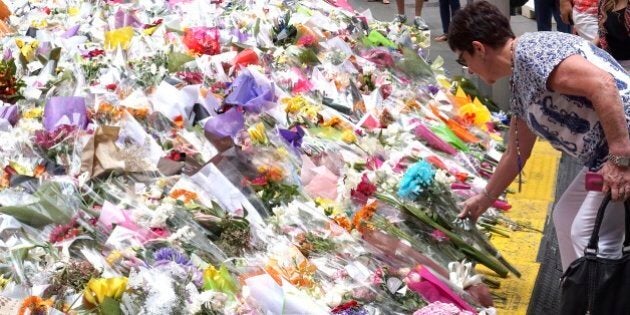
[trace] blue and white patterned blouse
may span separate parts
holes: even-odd
[[[514,70],[512,76],[511,110],[526,123],[535,134],[549,141],[553,147],[574,157],[590,169],[599,169],[606,159],[608,148],[603,129],[592,104],[587,98],[562,94],[547,89],[547,81],[551,73],[559,63],[568,57],[577,54],[609,73],[614,77],[622,99],[628,124],[630,131],[630,76],[609,54],[577,36],[556,32],[536,32],[525,34],[519,37],[514,48]]]

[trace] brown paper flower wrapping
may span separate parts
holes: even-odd
[[[106,171],[119,169],[120,170],[125,169],[125,161],[118,159],[119,151],[115,144],[120,130],[118,127],[104,126],[98,129],[95,133],[88,141],[83,150],[81,158],[81,172],[89,172],[91,178],[102,174]]]

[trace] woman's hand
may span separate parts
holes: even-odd
[[[606,162],[603,167],[600,173],[603,176],[604,182],[603,192],[611,192],[611,197],[613,201],[622,201],[626,200],[630,198],[630,168],[623,168],[615,165],[611,162]]]
[[[478,194],[474,196],[461,203],[460,204],[462,210],[458,216],[458,217],[463,218],[469,218],[471,221],[476,222],[480,215],[484,213],[492,204],[493,200],[483,194]]]

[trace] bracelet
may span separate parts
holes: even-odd
[[[497,198],[493,198],[489,193],[487,189],[488,188],[483,188],[483,190],[481,192],[483,195],[491,201],[493,202],[496,201]]]

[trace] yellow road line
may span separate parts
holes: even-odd
[[[561,155],[546,142],[538,141],[535,146],[531,156],[524,170],[522,191],[509,196],[508,198],[513,207],[508,214],[509,218],[520,223],[527,223],[539,230],[543,231],[549,208],[553,205],[555,192],[558,165]],[[536,259],[543,234],[538,232],[526,231],[516,231],[511,233],[509,238],[493,236],[492,242],[507,260],[513,264],[523,275],[520,279],[511,275],[506,279],[499,279],[501,287],[493,292],[505,299],[495,299],[495,305],[500,315],[507,314],[526,314],[539,269],[539,264]],[[493,275],[486,269],[479,267],[479,271],[488,275]],[[510,189],[517,191],[518,183],[513,183]]]

